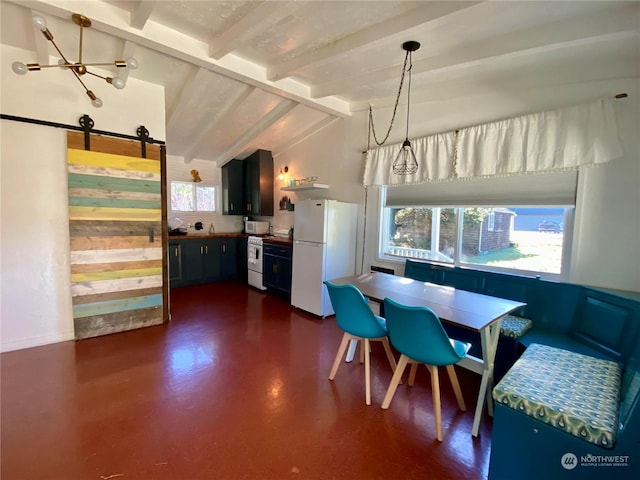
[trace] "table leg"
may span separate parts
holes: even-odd
[[[481,338],[483,362],[482,369],[482,378],[475,413],[472,431],[474,437],[478,437],[480,422],[485,401],[486,401],[489,415],[493,416],[493,404],[491,395],[493,386],[493,376],[495,356],[500,333],[501,319],[499,319],[481,330],[480,334]]]

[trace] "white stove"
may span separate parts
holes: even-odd
[[[259,236],[249,236],[247,245],[248,251],[247,259],[248,261],[248,284],[261,290],[267,290],[263,283],[263,238]]]

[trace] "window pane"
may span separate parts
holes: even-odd
[[[215,211],[215,188],[213,187],[196,186],[196,203],[198,211]]]
[[[171,181],[171,210],[176,211],[195,211],[194,204],[193,184],[185,182],[179,182]]]
[[[452,208],[387,208],[387,238],[386,243],[383,247],[383,252],[388,255],[412,258],[434,260],[446,262],[453,262],[455,247],[456,221],[456,211]]]
[[[521,270],[560,274],[561,264],[564,235],[563,230],[564,208],[517,208],[513,207],[501,208],[464,208],[464,216],[461,261],[473,264]]]

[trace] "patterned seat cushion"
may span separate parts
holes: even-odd
[[[617,432],[621,382],[621,369],[617,363],[596,358],[540,344],[531,344],[492,392],[495,401],[599,446],[609,448],[613,446]]]
[[[532,326],[532,321],[529,319],[512,315],[507,315],[502,319],[500,333],[505,336],[513,338],[519,338],[525,334]]]

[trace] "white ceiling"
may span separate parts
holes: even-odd
[[[135,57],[141,66],[128,75],[165,86],[168,154],[210,160],[223,164],[232,158],[243,158],[259,147],[278,154],[338,118],[348,117],[355,111],[394,105],[405,54],[400,45],[409,39],[421,42],[421,48],[413,54],[411,97],[414,102],[627,77],[640,77],[640,2],[598,1],[441,1],[98,1],[2,1],[2,43],[33,50],[39,60],[56,51],[30,23],[33,13],[43,13],[62,52],[77,52],[78,30],[70,21],[71,13],[81,13],[92,19],[93,27],[85,32],[84,60]]]

